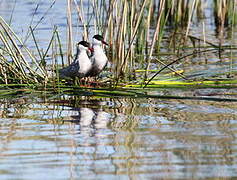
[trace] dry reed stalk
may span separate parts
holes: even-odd
[[[119,17],[117,23],[118,21],[118,24],[116,28],[116,34],[117,34],[115,42],[116,46],[116,68],[115,66],[116,72],[115,70],[116,74],[115,76],[117,80],[121,74],[122,76],[122,62],[124,58],[124,54],[125,46],[124,48],[126,41],[125,42],[126,37],[126,33],[125,35],[126,30],[127,18],[128,8],[128,4],[126,0],[122,0],[120,4],[117,4],[118,9],[119,9],[116,13],[117,13],[117,17]],[[121,7],[122,9],[121,11],[120,9]]]
[[[148,57],[147,65],[146,67],[145,78],[143,79],[147,79],[148,75],[148,71],[150,66],[151,57],[153,52],[154,47],[158,37],[158,35],[161,29],[160,30],[161,23],[161,19],[164,12],[164,8],[166,1],[167,0],[161,0],[160,3],[158,12],[157,17],[156,26],[155,31],[153,36],[151,45]],[[172,68],[168,66],[167,67],[167,68],[174,72],[176,72],[176,74],[185,79],[186,79],[183,75],[179,73],[175,70]],[[159,63],[166,67],[166,64],[158,59],[156,59],[158,62]]]
[[[92,4],[91,2],[92,6],[93,12],[94,19],[93,17],[94,23],[94,28],[95,26],[94,33],[95,34],[99,34],[101,29],[100,22],[100,17],[101,19],[100,15],[99,10],[97,6],[97,0],[92,0]]]
[[[153,51],[155,44],[155,43],[157,39],[158,34],[160,31],[160,23],[162,15],[164,11],[164,7],[165,3],[166,0],[161,0],[160,3],[160,4],[157,16],[156,26],[155,31],[153,36],[151,45],[148,57],[147,68],[146,66],[145,80],[147,77],[148,71],[150,66],[150,62]]]
[[[142,3],[142,5],[138,7],[142,7],[140,9],[136,11],[134,15],[137,18],[134,18],[134,25],[133,34],[131,34],[129,39],[131,39],[131,41],[129,43],[126,53],[125,57],[121,63],[121,67],[120,72],[117,73],[122,74],[125,72],[126,68],[127,60],[132,49],[133,44],[137,34],[139,25],[140,25],[142,18],[144,14],[145,13],[143,13],[148,0],[144,0]]]
[[[72,29],[73,31],[72,26],[72,12],[71,10],[72,0],[67,0],[67,57],[68,63],[69,65],[72,61],[73,47],[73,42]]]
[[[16,53],[14,51],[12,47],[12,45],[13,43],[13,46],[17,46],[16,43],[15,44],[12,38],[11,40],[11,36],[7,29],[6,24],[5,24],[3,19],[0,16],[0,20],[3,22],[0,22],[0,26],[2,27],[3,31],[0,31],[0,39],[4,45],[7,51],[14,62],[22,73],[25,78],[25,72],[23,66],[22,66],[23,64],[19,62],[19,60]],[[21,53],[22,57],[22,60],[23,58],[24,64],[26,62],[24,57]],[[18,48],[18,52],[20,52],[19,50]]]
[[[131,7],[130,9],[131,13],[129,14],[131,14],[130,19],[130,35],[131,35],[134,33],[134,28],[133,30],[134,25],[135,13],[135,4],[136,4],[135,0],[131,0],[130,7]],[[131,48],[129,55],[129,68],[130,66],[129,70],[131,71],[127,72],[131,75],[134,71],[135,65],[134,50],[134,45],[132,45]],[[130,36],[129,37],[129,42],[131,42],[132,38],[131,40],[131,36]],[[128,65],[128,63],[125,63],[124,66],[127,67]],[[123,71],[126,71],[126,68],[124,68]]]
[[[113,33],[113,23],[112,25],[113,21],[112,23],[113,14],[114,10],[113,12],[116,2],[116,0],[110,0],[109,3],[109,8],[107,16],[107,20],[105,21],[107,21],[107,25],[105,27],[104,33],[104,37],[107,37],[109,33],[110,44],[112,44],[113,36],[112,37]]]
[[[113,21],[114,33],[114,43],[112,43],[116,46],[114,47],[113,48],[115,55],[116,62],[115,65],[115,77],[117,80],[120,74],[119,71],[121,68],[121,58],[119,58],[119,57],[121,53],[121,49],[122,45],[121,43],[122,35],[121,36],[122,27],[121,27],[123,19],[124,5],[123,8],[121,5],[121,3],[122,5],[124,0],[119,3],[118,2],[116,3],[115,16],[115,21]],[[123,10],[119,9],[122,7],[122,9]],[[120,12],[121,10],[122,12],[122,13]]]
[[[203,31],[203,46],[206,47],[206,33],[204,32],[206,32],[205,28],[206,30],[205,25],[205,21],[203,19],[202,23]]]
[[[31,79],[35,81],[36,82],[38,82],[37,77],[39,77],[47,81],[48,78],[44,70],[44,69],[41,68],[33,55],[29,50],[29,49],[25,47],[22,42],[19,38],[12,30],[2,17],[0,17],[0,26],[2,27],[3,31],[0,31],[1,33],[1,39],[6,47],[9,54],[13,60],[16,66],[20,71],[24,79]],[[23,54],[22,50],[19,48],[18,44],[22,47],[35,65],[39,69],[40,73],[34,71],[30,66],[28,62]],[[30,73],[26,75],[25,71],[25,67],[29,72]]]
[[[186,39],[189,33],[190,26],[192,21],[192,19],[195,9],[195,4],[197,4],[197,1],[196,3],[197,0],[193,0],[191,7],[191,9],[188,13],[189,17],[188,15],[188,24],[186,30],[185,39]]]
[[[152,9],[153,5],[153,2],[154,4],[153,0],[150,1],[150,2],[148,14],[146,22],[147,23],[147,27],[145,28],[147,28],[146,39],[146,54],[148,54],[148,46],[150,39],[150,33],[151,23],[152,15],[153,7]]]
[[[88,34],[87,31],[88,33],[87,27],[85,23],[83,9],[82,10],[76,0],[74,0],[74,4],[75,4],[78,16],[78,18],[83,26],[83,38],[84,40],[88,40]],[[82,5],[82,2],[81,3]]]
[[[14,78],[18,79],[22,79],[22,75],[21,72],[20,72],[11,64],[7,61],[3,55],[1,55],[0,58],[0,65],[1,65],[3,69],[0,70],[3,70],[2,73],[4,77],[4,83],[7,84],[5,83],[9,84],[11,78],[13,80]]]
[[[15,63],[17,68],[19,69],[23,76],[23,78],[26,78],[26,75],[22,65],[23,64],[19,62],[18,57],[17,57],[15,52],[14,51],[11,47],[9,40],[8,42],[6,35],[5,37],[5,32],[0,31],[0,39],[1,41],[4,45],[6,49],[6,50],[9,54],[9,55],[12,59],[14,63]],[[2,25],[1,23],[0,25]]]
[[[218,18],[217,16],[218,20],[218,31],[219,45],[219,49],[221,49],[224,39],[224,28],[226,17],[226,11],[227,5],[225,0],[220,0],[220,3],[218,3],[218,10],[217,14]],[[219,58],[222,59],[221,57],[221,53],[219,51]]]
[[[0,63],[0,74],[4,75],[3,76],[3,80],[5,84],[8,84],[7,71],[5,67]],[[0,61],[2,61],[2,57],[0,57]]]
[[[100,27],[101,29],[100,24],[100,15],[99,10],[97,4],[97,0],[93,0],[92,3],[93,12],[94,16],[94,27],[96,27],[95,30],[95,34],[98,34],[98,31],[100,31]]]
[[[124,51],[125,47],[124,49],[125,42],[124,44],[125,40],[125,34],[124,34],[126,30],[127,16],[127,5],[126,0],[124,0],[123,3],[124,4],[122,12],[122,17],[120,18],[119,27],[120,27],[118,31],[117,44],[118,44],[117,57],[118,67],[117,65],[117,70],[116,72],[120,73],[118,74],[116,74],[116,78],[118,78],[120,74],[121,70],[120,72],[118,71],[123,68],[121,66],[122,62],[123,58],[124,60]]]
[[[231,49],[232,49],[234,44],[235,44],[234,31],[234,26],[236,21],[236,17],[235,14],[237,6],[237,1],[235,6],[235,3],[233,7],[233,11],[234,13],[232,15],[231,20],[232,24],[231,25],[231,43],[232,41],[231,45]],[[229,71],[229,75],[231,78],[233,71],[232,73],[233,69],[233,50],[231,50],[230,53],[230,62]]]

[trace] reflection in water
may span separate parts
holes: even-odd
[[[108,123],[110,120],[110,114],[109,114],[105,112],[101,109],[95,109],[87,107],[79,107],[81,108],[76,108],[74,112],[73,110],[73,116],[71,113],[70,116],[63,120],[65,122],[69,122],[74,123],[77,125],[79,125],[78,133],[85,134],[83,135],[87,134],[89,136],[94,136],[96,132],[96,130],[104,128],[106,128]],[[86,105],[88,102],[89,101],[85,101],[83,102],[79,102],[83,104],[85,103]],[[95,101],[92,102],[95,103]],[[77,113],[77,115],[74,114]],[[99,100],[98,103],[99,105]]]
[[[77,179],[82,176],[86,179],[95,179],[116,178],[118,174],[121,179],[155,179],[159,178],[168,179],[177,178],[181,179],[204,178],[220,178],[235,177],[236,171],[236,144],[237,112],[237,103],[185,100],[134,99],[128,98],[123,99],[91,98],[75,96],[65,96],[55,99],[28,95],[28,96],[11,99],[1,99],[0,120],[1,124],[0,129],[0,179],[18,178],[23,179],[30,179],[33,173],[37,180],[42,178],[42,172],[49,172],[48,178],[59,179]]]

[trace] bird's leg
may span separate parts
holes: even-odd
[[[84,77],[80,80],[82,80],[82,84],[85,86],[87,86],[87,77]]]
[[[91,81],[90,82],[92,86],[96,87],[101,85],[102,84],[98,81],[98,77],[97,76],[95,77],[91,77]]]
[[[80,79],[77,78],[79,77],[74,77],[76,78],[72,78],[74,79],[74,83],[75,85],[79,85],[80,87],[81,82],[80,84]]]
[[[89,82],[88,84],[88,77],[84,77],[80,79],[79,82],[81,86],[88,86]]]

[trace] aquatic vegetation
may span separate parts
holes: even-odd
[[[173,65],[180,65],[185,66],[188,58],[194,58],[197,56],[207,56],[211,54],[222,59],[222,54],[231,54],[231,65],[229,70],[225,75],[231,78],[234,74],[232,57],[236,47],[231,44],[227,46],[223,45],[224,29],[232,33],[237,21],[236,5],[234,1],[213,0],[208,2],[197,0],[190,1],[164,0],[155,1],[151,0],[124,0],[120,1],[110,0],[96,0],[88,1],[88,8],[84,8],[82,1],[77,2],[71,0],[67,0],[67,51],[63,53],[61,39],[56,26],[52,31],[52,37],[49,41],[48,46],[44,52],[41,51],[35,36],[35,27],[29,27],[29,36],[31,36],[35,44],[36,49],[29,49],[20,39],[2,17],[0,17],[0,39],[1,43],[0,52],[0,82],[6,84],[39,84],[47,87],[49,83],[55,86],[59,86],[64,83],[59,78],[58,69],[66,65],[71,63],[73,56],[73,27],[72,16],[75,10],[82,29],[81,34],[84,40],[89,40],[89,31],[97,32],[103,35],[108,43],[107,54],[113,65],[109,83],[104,83],[103,86],[112,87],[124,86],[132,84],[145,87],[153,84],[157,84],[156,81],[164,80],[164,76],[160,76],[161,72],[167,73],[171,72],[176,75],[171,80],[190,81],[196,81],[196,79],[190,79],[185,76],[192,76],[181,68],[177,68]],[[209,41],[205,32],[205,13],[207,6],[211,6],[219,43]],[[197,37],[191,34],[192,25],[196,23],[202,24],[203,34]],[[46,62],[46,56],[52,56],[52,64],[48,65]],[[53,2],[41,19],[44,18],[56,2]],[[54,57],[61,57],[60,61]],[[173,76],[166,77],[167,80]],[[166,56],[161,55],[165,52]],[[232,34],[231,38],[235,38]]]

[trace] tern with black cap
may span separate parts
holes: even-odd
[[[92,67],[89,73],[88,72],[88,76],[95,77],[93,76],[98,76],[103,70],[107,64],[108,63],[108,59],[103,49],[102,45],[108,45],[104,40],[104,39],[100,34],[99,36],[98,34],[93,36],[93,40],[92,44],[93,50],[93,54],[91,58],[92,63]]]
[[[77,77],[80,78],[86,77],[90,71],[92,67],[92,63],[88,56],[87,52],[88,50],[92,51],[91,47],[90,49],[90,44],[86,41],[80,41],[77,45],[77,50],[75,58],[73,62],[68,66],[64,68],[59,70],[59,76],[62,78],[73,78],[73,79]]]

